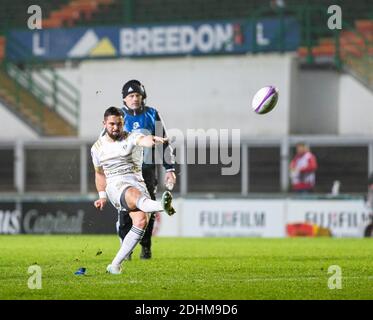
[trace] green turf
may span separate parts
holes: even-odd
[[[124,274],[118,276],[105,274],[105,268],[115,254],[119,246],[116,236],[0,236],[0,299],[207,299],[373,299],[373,239],[333,239],[329,238],[265,239],[239,238],[153,238],[153,260],[145,261],[139,259],[140,248],[136,248],[132,261],[124,264]],[[28,267],[36,263],[42,268],[42,290],[28,290]],[[331,264],[342,267],[342,289],[328,289],[328,268]],[[73,273],[80,267],[87,267],[87,276],[77,276]]]

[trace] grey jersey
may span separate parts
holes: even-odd
[[[128,174],[137,174],[141,176],[141,171],[143,159],[143,148],[137,145],[139,138],[145,136],[140,133],[124,133],[123,137],[113,142],[106,133],[95,142],[91,149],[92,160],[96,170],[103,170],[108,183],[114,179],[122,177]]]

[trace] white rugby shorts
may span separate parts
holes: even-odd
[[[139,190],[143,194],[150,198],[144,179],[140,176],[135,174],[129,174],[116,178],[110,179],[107,184],[106,188],[106,192],[110,201],[117,210],[126,210],[126,208],[122,206],[120,199],[123,192],[130,187],[133,187]]]

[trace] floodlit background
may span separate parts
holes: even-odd
[[[373,179],[367,180],[373,170],[373,8],[370,0],[299,1],[292,0],[2,0],[0,11],[0,272],[0,299],[141,299],[307,299],[372,299],[372,243],[368,237],[372,236]],[[124,263],[124,274],[116,278],[105,274],[105,268],[119,248],[115,227],[117,212],[110,205],[100,214],[92,204],[97,197],[90,148],[101,132],[103,111],[110,106],[122,107],[121,86],[130,79],[139,79],[148,93],[147,105],[156,107],[163,118],[175,148],[177,181],[173,194],[177,213],[173,217],[158,213],[153,234],[152,259],[146,262],[139,259],[139,245],[131,261]],[[302,194],[292,192],[289,165],[298,142],[308,143],[318,163],[314,193]],[[269,113],[261,116],[252,111],[251,102],[256,91],[270,84],[279,89],[279,104]],[[164,190],[162,165],[158,165],[158,199]],[[87,277],[73,275],[81,267],[86,268]]]
[[[186,137],[175,147],[178,157],[176,186],[174,192],[177,215],[171,219],[163,216],[158,217],[154,236],[199,237],[214,236],[289,237],[289,224],[302,223],[328,229],[335,237],[368,237],[371,209],[366,201],[369,174],[373,171],[373,46],[373,15],[371,1],[301,1],[151,0],[56,0],[12,1],[4,0],[0,12],[0,123],[0,234],[84,233],[113,234],[116,215],[113,208],[107,208],[107,215],[98,215],[92,204],[96,194],[90,148],[100,133],[103,111],[110,106],[122,106],[121,89],[126,81],[135,78],[144,84],[148,94],[147,104],[159,110],[170,133],[177,133]],[[318,162],[315,192],[306,196],[291,193],[288,167],[299,141],[308,143]],[[256,91],[267,85],[275,85],[280,91],[278,106],[265,116],[252,112],[251,101]],[[214,162],[208,155],[216,150],[221,130],[229,133],[229,155],[235,158],[227,163],[220,157]],[[186,163],[189,155],[205,150],[203,145],[191,143],[198,128],[200,136],[207,135],[207,163]],[[229,168],[233,162],[240,163],[235,175],[222,175],[222,168]],[[163,168],[159,166],[159,193],[163,191]],[[240,130],[239,138],[231,133],[236,129]]]

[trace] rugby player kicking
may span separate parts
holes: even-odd
[[[115,107],[110,107],[105,111],[103,124],[106,130],[105,135],[101,136],[94,144],[91,149],[92,160],[95,168],[95,182],[97,190],[99,194],[99,199],[94,202],[95,207],[102,210],[106,204],[108,197],[113,206],[118,210],[125,210],[130,216],[132,220],[132,228],[125,237],[117,254],[111,263],[107,267],[107,272],[113,274],[119,274],[122,272],[121,265],[139,242],[144,234],[149,219],[149,215],[153,212],[162,211],[166,212],[170,216],[174,214],[175,210],[172,206],[172,195],[168,190],[163,193],[161,201],[156,201],[152,200],[147,190],[141,171],[143,159],[143,147],[151,147],[157,144],[164,144],[168,139],[150,135],[144,135],[140,133],[128,133],[123,130],[124,122],[122,111]]]

